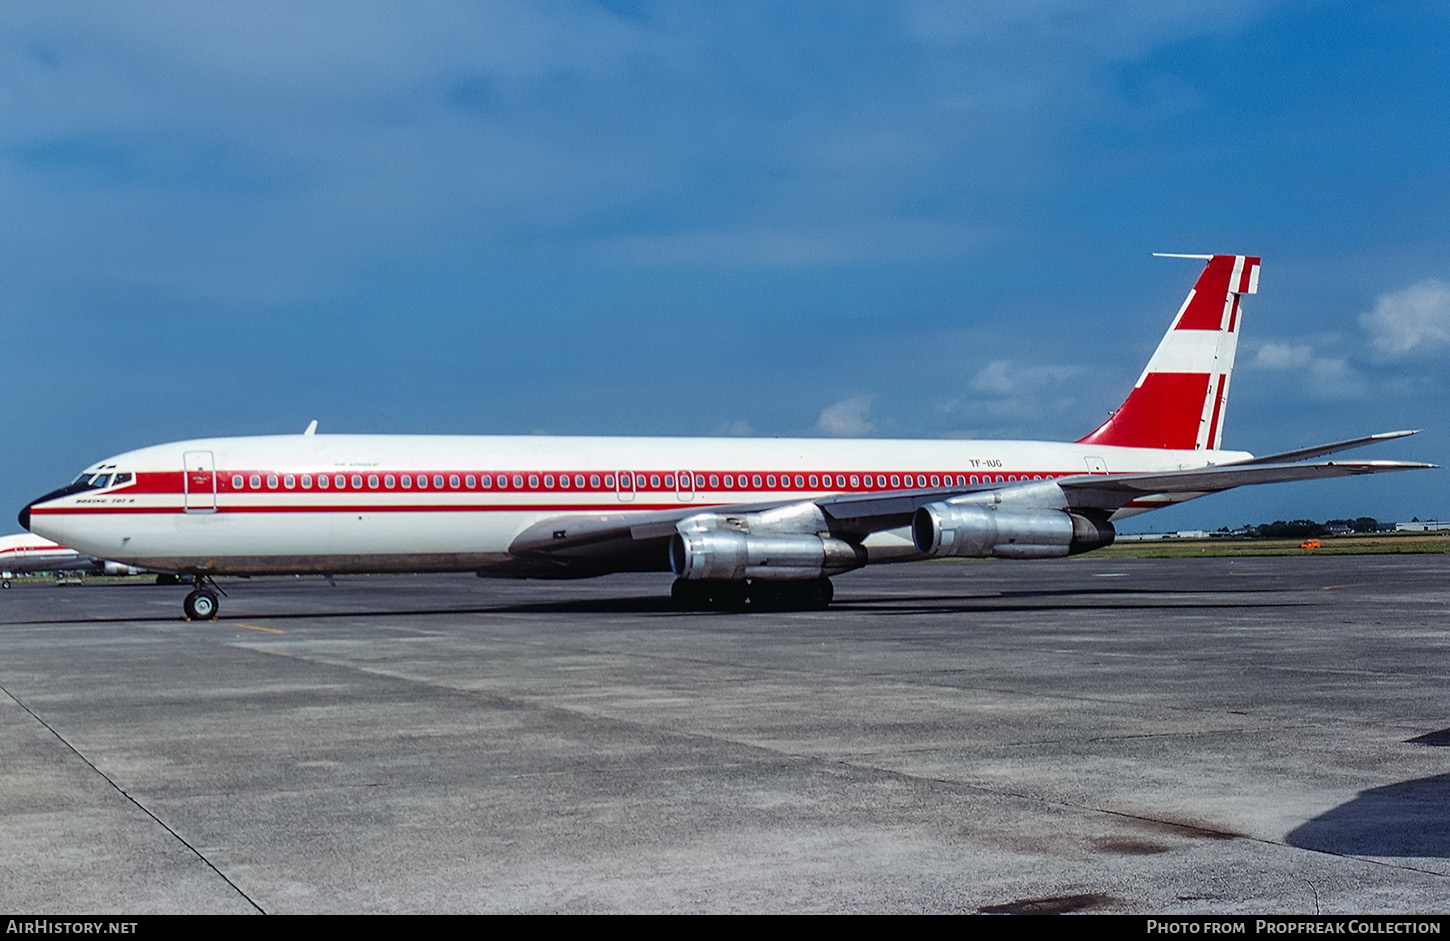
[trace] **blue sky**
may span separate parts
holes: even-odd
[[[1437,3],[1094,3],[818,2],[705,4],[555,1],[535,3],[7,4],[0,12],[0,316],[5,330],[0,505],[16,509],[101,456],[187,437],[300,431],[314,417],[324,432],[374,432],[1078,438],[1120,403],[1197,273],[1196,262],[1152,259],[1152,251],[1262,254],[1262,287],[1247,309],[1224,443],[1262,453],[1400,427],[1426,433],[1362,454],[1450,462],[1450,108],[1450,15]],[[1250,489],[1143,518],[1142,528],[1213,526],[1279,518],[1450,516],[1443,472]]]

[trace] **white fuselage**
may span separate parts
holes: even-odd
[[[30,509],[30,530],[87,553],[156,570],[220,574],[462,571],[522,576],[550,574],[508,551],[519,533],[550,518],[660,514],[727,506],[788,503],[834,493],[883,493],[1088,474],[1178,470],[1247,459],[1244,452],[1167,450],[1039,442],[795,439],[294,435],[193,440],[149,447],[112,457],[88,468],[83,476],[107,475],[107,484],[36,502]],[[871,562],[918,557],[905,529],[873,534],[865,543]],[[1117,512],[1120,517],[1193,496],[1178,494],[1135,501]],[[609,570],[669,568],[662,552],[657,560],[631,560]]]
[[[100,569],[103,564],[97,559],[39,536],[29,533],[0,537],[0,572],[7,577],[14,574]]]

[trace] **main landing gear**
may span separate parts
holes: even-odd
[[[831,581],[827,578],[799,581],[773,580],[690,580],[681,578],[674,581],[671,591],[672,597],[678,607],[685,610],[743,610],[748,606],[756,610],[823,610],[831,603],[834,593]]]
[[[204,576],[196,574],[193,578],[194,589],[184,598],[183,609],[187,620],[216,620],[219,608],[219,589]]]

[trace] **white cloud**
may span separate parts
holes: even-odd
[[[969,386],[972,391],[995,397],[1010,397],[1033,396],[1059,388],[1082,373],[1082,368],[1074,366],[1021,366],[1010,360],[994,360],[979,371],[970,381]]]
[[[1251,363],[1254,368],[1270,371],[1279,371],[1303,368],[1313,361],[1314,355],[1313,348],[1306,344],[1297,344],[1267,342],[1259,347]]]
[[[1359,398],[1366,392],[1366,384],[1356,369],[1345,358],[1318,357],[1310,365],[1308,371],[1309,391],[1313,397],[1323,400],[1342,400]]]
[[[866,395],[845,399],[823,409],[815,427],[818,432],[831,436],[844,437],[858,437],[868,435],[875,429],[875,423],[869,417],[868,413],[874,400],[873,396]]]
[[[724,422],[715,428],[713,434],[719,436],[749,437],[754,435],[753,428],[747,420],[737,420],[730,422]]]
[[[1369,333],[1374,350],[1385,357],[1397,358],[1427,353],[1450,346],[1450,285],[1437,279],[1427,279],[1404,289],[1384,294],[1377,299],[1373,311],[1361,316],[1360,324]]]
[[[1309,397],[1319,400],[1344,400],[1362,397],[1366,389],[1366,382],[1357,369],[1345,358],[1318,354],[1311,343],[1264,342],[1245,364],[1246,368],[1260,371],[1286,374],[1295,379]]]

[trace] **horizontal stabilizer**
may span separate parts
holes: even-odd
[[[1307,448],[1273,454],[1254,458],[1235,466],[1266,464],[1274,464],[1305,460],[1388,440],[1396,439],[1418,434],[1420,430],[1404,430],[1378,434]]]

